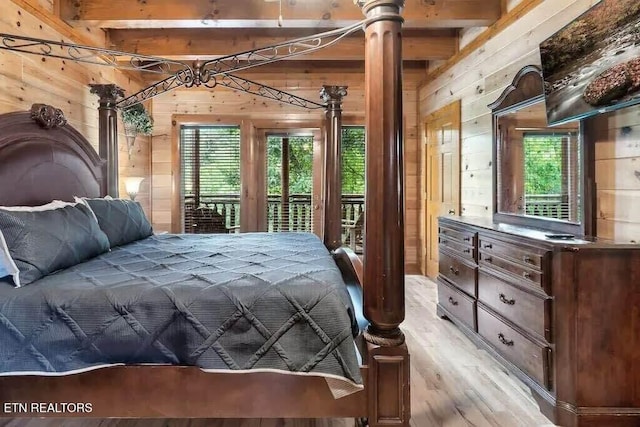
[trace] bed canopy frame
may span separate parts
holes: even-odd
[[[193,366],[117,366],[62,377],[30,376],[0,377],[0,402],[92,402],[92,413],[76,416],[139,418],[290,418],[353,417],[370,426],[409,426],[409,353],[399,326],[404,319],[404,269],[402,89],[401,33],[403,0],[355,0],[366,16],[366,20],[350,27],[192,65],[160,58],[126,54],[130,59],[126,67],[116,61],[124,53],[4,34],[0,35],[0,48],[34,54],[66,58],[86,63],[104,64],[171,75],[167,78],[128,97],[115,85],[91,85],[91,91],[99,96],[99,152],[97,157],[85,139],[69,126],[63,125],[46,130],[30,117],[49,123],[62,114],[51,107],[35,106],[31,113],[11,113],[0,116],[0,160],[3,176],[18,176],[37,151],[50,160],[51,168],[0,187],[0,204],[37,204],[56,198],[68,199],[79,192],[77,181],[89,181],[96,184],[84,193],[91,195],[117,194],[117,111],[177,87],[203,84],[208,87],[221,85],[307,108],[326,108],[324,243],[333,254],[346,280],[356,282],[363,287],[364,313],[370,324],[364,333],[362,373],[365,389],[335,400],[323,378],[272,373],[204,373]],[[365,254],[363,262],[350,250],[341,246],[340,176],[341,105],[347,87],[326,85],[321,92],[322,104],[235,76],[231,72],[306,53],[332,44],[363,27],[365,31],[365,99],[367,135],[364,244]],[[63,177],[60,186],[37,185]],[[53,54],[61,47],[67,49],[64,55]],[[49,414],[53,416],[71,416],[75,414]]]

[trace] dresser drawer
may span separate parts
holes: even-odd
[[[475,331],[477,330],[476,325],[476,305],[475,301],[460,291],[438,280],[438,304],[458,320],[464,323],[470,328]]]
[[[478,299],[483,303],[521,328],[537,335],[542,339],[551,341],[551,316],[550,309],[551,299],[538,296],[515,287],[496,277],[481,270],[478,276]]]
[[[456,240],[464,244],[469,245],[475,245],[477,234],[476,232],[468,230],[462,230],[451,228],[446,226],[440,225],[439,228],[439,235],[444,238],[451,238]]]
[[[447,236],[439,235],[439,243],[441,247],[445,247],[451,251],[456,253],[461,257],[475,262],[476,256],[476,252],[474,247],[454,240]]]
[[[488,269],[498,270],[496,271],[506,272],[515,276],[514,280],[519,284],[525,284],[533,287],[537,289],[546,289],[545,282],[545,277],[544,273],[538,270],[533,266],[530,267],[526,265],[513,262],[497,255],[483,248],[479,255],[479,263]]]
[[[551,350],[548,346],[544,346],[534,342],[491,313],[480,304],[478,304],[477,311],[478,333],[486,340],[505,358],[521,369],[537,382],[550,390],[551,386],[549,377],[550,367],[550,354]]]
[[[456,257],[441,251],[439,253],[439,274],[444,277],[457,287],[475,298],[477,295],[476,285],[477,281],[477,267],[469,264]]]
[[[544,265],[545,249],[525,246],[517,243],[509,243],[498,240],[491,239],[484,236],[479,236],[479,251],[485,255],[494,255],[512,260],[516,263],[536,269],[542,269]]]

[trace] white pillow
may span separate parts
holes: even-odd
[[[2,231],[0,229],[0,277],[12,276],[13,281],[16,287],[20,287],[19,274],[19,270],[11,256]],[[44,205],[36,206],[0,206],[0,209],[8,211],[12,211],[31,212],[53,210],[62,208],[71,205],[76,205],[76,202],[67,202],[59,200],[55,200]]]
[[[36,206],[0,206],[0,210],[1,209],[9,211],[14,211],[31,212],[52,210],[62,208],[66,206],[73,205],[77,204],[77,202],[68,202],[59,200],[55,200],[51,202],[44,205]]]
[[[11,276],[16,287],[20,287],[19,274],[19,270],[11,256],[3,234],[0,229],[0,277]]]

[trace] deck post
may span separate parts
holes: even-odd
[[[124,97],[124,92],[121,88],[114,84],[90,84],[91,89],[91,93],[99,95],[99,156],[106,161],[106,171],[107,195],[114,197],[118,197],[119,193],[118,168],[118,146],[117,113],[116,104],[118,97]]]
[[[347,86],[332,86],[324,85],[320,93],[321,97],[327,105],[326,118],[325,173],[324,196],[324,212],[323,216],[324,226],[324,244],[330,250],[334,250],[342,246],[341,229],[341,207],[342,191],[341,158],[342,118],[342,98],[347,95]]]
[[[400,14],[405,0],[359,0],[358,2],[369,21],[365,30],[365,85],[366,163],[364,253],[364,313],[370,324],[363,335],[368,343],[368,421],[370,427],[391,426],[409,427],[410,408],[409,353],[399,326],[405,317],[404,260],[403,129],[401,31],[403,19]]]

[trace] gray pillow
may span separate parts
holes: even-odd
[[[10,211],[0,209],[0,228],[11,258],[19,270],[18,280],[14,279],[16,286],[26,285],[52,272],[72,266],[109,250],[109,243],[107,237],[100,229],[90,210],[84,205],[79,204],[62,207],[58,209],[41,211]]]
[[[145,238],[153,234],[153,229],[139,203],[131,200],[121,199],[103,199],[97,198],[93,199],[87,198],[85,200],[95,215],[102,231],[107,235],[111,247],[119,246]]]

